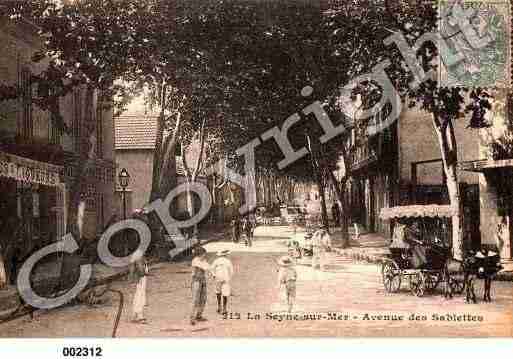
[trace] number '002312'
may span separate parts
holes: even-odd
[[[64,347],[62,350],[62,355],[65,357],[101,357],[103,356],[101,347]]]

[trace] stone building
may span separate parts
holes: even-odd
[[[130,183],[125,193],[127,206],[126,210],[128,215],[136,209],[141,209],[149,202],[152,184],[153,162],[155,148],[158,116],[146,110],[142,99],[136,99],[129,107],[127,111],[115,119],[115,143],[116,159],[119,169],[126,168],[130,176]],[[177,184],[185,182],[185,174],[179,146],[177,146],[176,154],[177,172]],[[120,218],[124,215],[122,207],[123,197],[122,189],[118,186],[116,193],[116,203],[117,213]],[[182,194],[176,198],[176,208],[178,215],[183,214],[186,210],[186,196]],[[197,180],[211,186],[203,175]]]
[[[353,219],[371,231],[389,236],[391,229],[390,223],[379,218],[380,209],[392,206],[414,204],[448,204],[449,200],[446,187],[439,145],[429,114],[413,108],[402,111],[398,120],[385,130],[356,145],[352,160],[352,176],[350,186]],[[466,208],[471,208],[465,220],[468,226],[467,230],[477,243],[479,239],[479,226],[478,175],[459,170],[458,175]],[[478,153],[479,136],[477,132],[465,127],[469,124],[464,120],[455,122],[455,132],[458,145],[458,160],[463,161],[475,158]],[[376,114],[374,120],[379,122],[383,114]]]
[[[0,56],[0,83],[4,86],[16,86],[22,91],[22,95],[13,100],[0,101],[0,213],[3,256],[8,263],[13,256],[25,257],[35,250],[62,237],[65,233],[68,220],[70,189],[79,167],[77,149],[86,132],[85,128],[92,130],[93,136],[88,136],[95,153],[94,162],[89,171],[82,195],[86,202],[84,219],[83,238],[94,238],[100,232],[112,213],[115,168],[114,157],[114,131],[111,111],[98,102],[98,91],[77,88],[59,101],[59,111],[71,133],[66,133],[56,125],[55,120],[49,112],[41,110],[33,101],[39,90],[33,81],[34,77],[45,69],[45,62],[35,63],[31,61],[32,56],[41,46],[37,27],[27,21],[21,20],[14,23],[3,19],[0,23],[0,42],[6,46]]]
[[[513,270],[513,228],[512,224],[513,214],[513,103],[511,94],[506,95],[505,90],[494,95],[493,106],[489,119],[492,126],[480,130],[479,154],[472,160],[460,163],[460,169],[477,174],[479,178],[479,195],[480,227],[482,243],[497,247],[500,251],[501,258],[508,270]]]

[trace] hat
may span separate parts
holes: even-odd
[[[288,256],[284,256],[280,258],[278,262],[279,265],[282,266],[286,267],[291,265],[293,264],[292,259]]]
[[[226,256],[230,254],[231,253],[230,250],[226,249],[225,250],[221,250],[217,252],[217,256]]]

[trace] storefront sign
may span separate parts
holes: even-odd
[[[0,177],[5,177],[14,179],[18,181],[43,185],[48,186],[58,186],[60,182],[59,175],[62,167],[37,161],[1,152],[0,153]]]

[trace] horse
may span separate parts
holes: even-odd
[[[483,302],[491,302],[491,284],[493,279],[499,271],[503,268],[500,264],[500,256],[494,252],[483,248],[476,253],[471,252],[461,260],[450,258],[446,261],[443,271],[444,275],[444,295],[447,300],[453,297],[454,284],[455,282],[451,277],[455,275],[463,274],[463,288],[465,292],[465,299],[467,303],[477,303],[474,285],[474,279],[484,279],[484,287]]]

